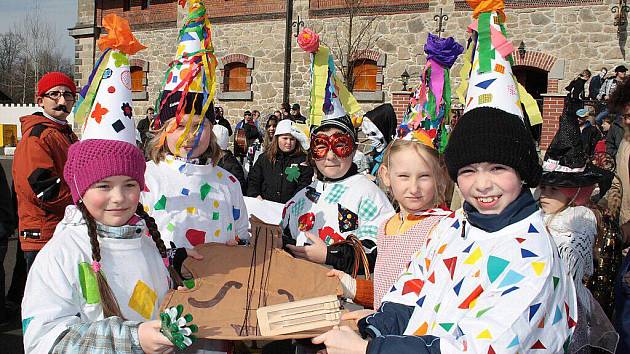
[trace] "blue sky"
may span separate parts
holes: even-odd
[[[70,59],[74,57],[74,43],[73,38],[68,35],[68,29],[75,26],[77,14],[77,0],[0,0],[0,33],[8,32],[15,24],[21,22],[27,16],[33,13],[35,8],[38,7],[41,14],[41,20],[49,23],[53,30],[63,54]]]

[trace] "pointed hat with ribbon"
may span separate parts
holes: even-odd
[[[504,0],[466,0],[473,10],[473,22],[467,29],[472,34],[464,57],[464,64],[460,72],[461,83],[457,91],[460,100],[464,107],[464,113],[478,107],[491,107],[500,109],[523,119],[522,105],[527,112],[531,125],[542,123],[542,115],[534,99],[517,81],[512,72],[513,59],[512,54],[514,50],[512,43],[508,41],[505,25]]]
[[[212,104],[215,94],[217,61],[213,49],[211,27],[203,0],[179,0],[179,4],[183,7],[188,4],[188,14],[179,33],[177,51],[174,60],[170,63],[162,84],[162,90],[156,102],[156,108],[160,120],[164,123],[175,116],[177,124],[183,119],[185,114],[213,117],[214,111]],[[183,145],[190,132],[195,136],[195,146],[203,130],[203,124],[192,127],[192,119],[187,121],[185,133],[181,137],[177,143],[177,150]],[[178,126],[174,124],[167,128],[167,133],[171,133]],[[160,143],[164,144],[164,138]]]
[[[82,140],[93,139],[102,139],[123,141],[135,145],[136,135],[132,106],[132,82],[128,57],[145,48],[132,34],[128,21],[114,14],[109,14],[103,18],[103,25],[108,33],[98,41],[99,48],[103,53],[90,76],[88,84],[83,87],[75,111],[75,120],[83,123]]]
[[[463,47],[451,37],[442,38],[429,33],[424,49],[427,56],[427,62],[418,88],[414,91],[398,131],[398,138],[417,141],[437,150],[442,154],[446,147],[449,131],[451,104],[451,91],[449,70],[463,51]]]
[[[351,117],[359,113],[361,107],[337,75],[333,57],[330,51],[330,49],[320,43],[318,34],[305,27],[299,35],[297,39],[299,46],[311,55],[311,81],[310,104],[310,112],[308,122],[310,126],[320,126],[324,120],[338,119],[347,116]]]

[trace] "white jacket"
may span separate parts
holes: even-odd
[[[37,256],[29,273],[22,303],[22,317],[24,336],[24,345],[26,353],[48,353],[59,336],[69,327],[80,323],[97,321],[104,319],[97,285],[91,269],[92,251],[85,222],[79,210],[73,205],[67,207],[64,218],[58,225],[52,238]],[[125,318],[134,321],[146,321],[158,318],[160,305],[169,287],[169,274],[152,238],[146,236],[146,227],[143,220],[133,226],[109,227],[99,226],[99,233],[108,232],[125,238],[99,237],[102,270]]]

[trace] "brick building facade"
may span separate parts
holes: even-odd
[[[586,67],[597,73],[601,67],[612,68],[625,60],[627,31],[623,26],[619,32],[611,8],[619,0],[506,0],[506,7],[508,36],[517,48],[523,42],[522,50],[514,53],[516,76],[542,104],[544,121],[542,148],[546,147],[556,129],[565,86]],[[470,23],[471,12],[464,0],[362,0],[353,24],[356,30],[371,21],[361,47],[350,57],[337,56],[340,65],[354,60],[355,95],[366,111],[383,102],[393,102],[398,113],[405,109],[400,75],[406,70],[410,74],[409,87],[417,86],[425,57],[422,49],[428,32],[435,32],[438,23],[433,18],[442,11],[450,17],[445,23],[444,36],[453,36],[464,45],[466,40],[465,30]],[[245,110],[257,109],[269,115],[282,103],[286,0],[205,0],[213,28],[213,41],[218,61],[217,103],[225,109],[228,118],[236,122]],[[132,72],[136,113],[140,115],[148,107],[154,104],[166,69],[175,52],[177,35],[185,14],[175,0],[79,0],[77,23],[69,32],[75,39],[75,77],[79,86],[86,83],[98,53],[94,44],[100,33],[100,23],[103,16],[112,12],[128,19],[137,38],[148,47],[132,57]],[[346,46],[335,43],[345,41],[348,23],[347,0],[293,0],[293,20],[299,17],[309,27],[320,33],[322,40],[335,52]],[[308,106],[309,82],[309,57],[297,45],[293,36],[289,102]],[[451,72],[454,88],[459,82],[460,58]]]

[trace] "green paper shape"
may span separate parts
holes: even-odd
[[[115,61],[114,64],[117,68],[122,66],[125,65],[129,65],[129,60],[126,54],[125,54],[118,52],[114,52],[112,53],[112,57]]]
[[[554,290],[555,291],[559,282],[559,277],[557,277],[553,276]]]
[[[208,183],[204,183],[200,188],[200,192],[201,200],[204,201],[207,196],[212,189],[212,188]]]
[[[184,281],[183,279],[183,284],[187,289],[191,289],[194,288],[195,284],[195,283],[194,279],[185,279]]]
[[[487,270],[488,276],[491,282],[494,282],[501,274],[509,264],[509,261],[495,256],[489,256],[487,264]]]
[[[98,287],[98,283],[94,272],[90,264],[86,262],[80,262],[79,265],[79,278],[82,294],[87,304],[96,304],[100,302],[100,293]]]
[[[163,194],[159,200],[158,200],[154,206],[154,210],[164,210],[166,209],[166,205],[167,199]]]
[[[23,334],[25,333],[30,323],[34,317],[30,317],[22,320],[22,326]]]
[[[492,307],[488,307],[488,308],[481,310],[476,314],[476,318],[478,318],[482,316],[484,314],[491,309],[492,309]]]
[[[219,212],[213,212],[212,215],[212,220],[218,220],[219,218],[219,214],[220,216]]]
[[[455,323],[440,323],[439,325],[445,330],[446,330],[448,333],[454,324]]]
[[[230,222],[227,228],[227,231],[232,231],[233,227],[233,224],[231,223]]]
[[[297,165],[293,165],[286,168],[285,167],[284,173],[286,174],[288,182],[297,182],[300,175],[301,174],[298,166]]]
[[[438,313],[437,312],[439,311],[441,304],[442,303],[438,303],[434,308],[434,312]]]
[[[491,72],[492,70],[491,60],[493,56],[493,50],[491,46],[491,20],[492,12],[484,12],[479,15],[478,22],[478,37],[479,59],[479,66],[478,73],[484,73]]]
[[[167,226],[167,230],[171,232],[173,232],[175,227],[172,223],[169,223]]]

